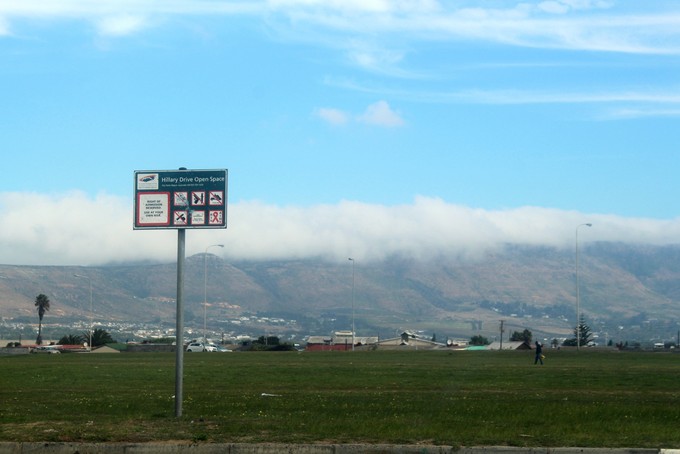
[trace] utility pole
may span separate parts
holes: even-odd
[[[503,340],[504,326],[504,320],[500,320],[500,350],[502,351]]]

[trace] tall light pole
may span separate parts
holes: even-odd
[[[204,255],[204,318],[203,339],[204,343],[207,343],[206,330],[207,332],[207,257],[208,249],[212,247],[219,247],[223,248],[225,246],[222,244],[214,244],[206,247]]]
[[[75,277],[80,278],[84,278],[89,281],[90,315],[89,343],[88,345],[91,352],[92,347],[93,315],[93,298],[92,279],[88,276],[78,274],[74,274]]]
[[[355,320],[354,316],[355,284],[355,262],[353,258],[348,258],[348,260],[352,262],[352,329],[352,352],[355,348]]]
[[[576,270],[575,268],[576,284],[576,299],[577,305],[576,318],[577,350],[580,350],[580,296],[579,273],[579,253],[578,234],[579,228],[584,226],[588,227],[592,227],[592,223],[585,223],[577,226],[575,232],[575,262]]]

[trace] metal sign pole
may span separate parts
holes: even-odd
[[[176,367],[175,412],[177,417],[182,417],[183,387],[184,329],[184,283],[185,233],[186,229],[227,229],[227,187],[228,173],[226,169],[189,170],[183,167],[176,170],[150,170],[134,172],[134,229],[178,229],[176,323]]]
[[[178,229],[178,236],[177,261],[177,286],[176,309],[176,372],[175,395],[175,417],[182,417],[183,387],[183,368],[184,346],[183,334],[184,316],[183,306],[184,292],[184,270],[185,248],[185,229]]]

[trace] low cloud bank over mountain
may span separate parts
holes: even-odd
[[[190,230],[187,235],[187,255],[203,252],[210,245],[223,243],[224,247],[209,250],[228,260],[264,260],[318,258],[333,261],[352,257],[365,262],[381,260],[391,256],[401,256],[424,260],[443,255],[472,260],[505,244],[542,245],[560,248],[574,248],[577,229],[579,244],[600,241],[663,245],[680,243],[680,218],[661,220],[559,210],[531,206],[495,210],[479,209],[450,203],[437,198],[419,197],[409,204],[389,206],[350,201],[315,206],[278,206],[255,201],[237,202],[228,207],[228,230]],[[7,192],[0,196],[0,263],[43,265],[92,265],[112,262],[175,261],[177,236],[174,231],[133,231],[132,200],[103,193],[93,197],[81,192],[57,194],[17,193]],[[592,227],[580,226],[591,222]]]

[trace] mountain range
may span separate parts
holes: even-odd
[[[198,254],[185,259],[185,323],[199,325],[209,320],[210,325],[237,331],[234,324],[250,315],[296,321],[285,328],[303,334],[321,334],[350,328],[354,319],[357,335],[393,336],[401,330],[418,330],[433,336],[466,338],[478,334],[495,339],[502,325],[507,332],[528,329],[545,337],[570,337],[576,324],[576,271],[574,250],[538,246],[508,245],[476,257],[440,257],[422,260],[397,255],[378,262],[334,261],[319,259],[228,262],[212,254]],[[90,316],[99,321],[144,321],[152,323],[175,323],[177,278],[176,263],[137,263],[96,266],[28,266],[0,265],[0,316],[3,320],[36,321],[35,297],[42,292],[50,298],[51,308],[45,319],[76,319]],[[674,338],[680,321],[680,245],[653,246],[602,242],[581,246],[578,273],[580,309],[586,321],[598,334],[616,340],[643,338]]]

